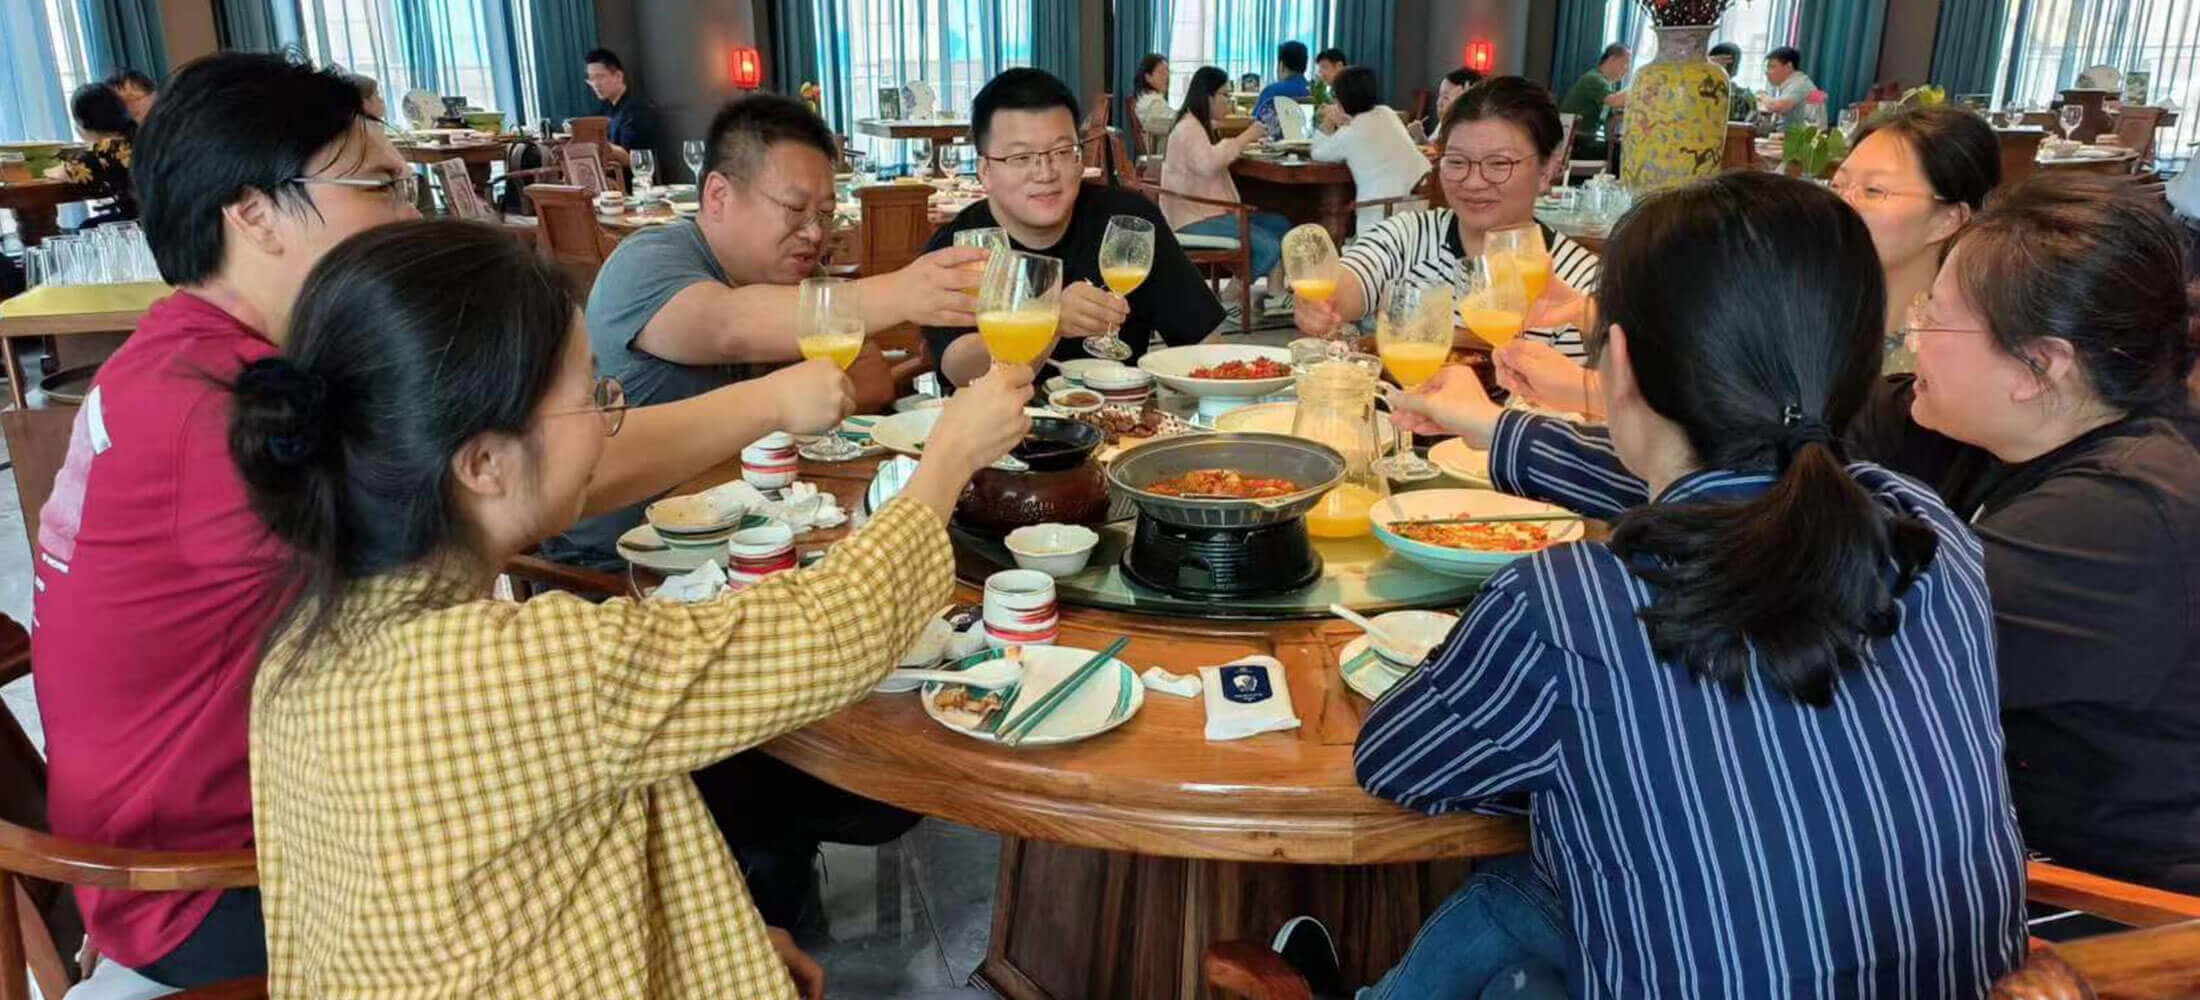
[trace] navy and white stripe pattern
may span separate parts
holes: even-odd
[[[1359,779],[1371,792],[1423,811],[1501,810],[1524,793],[1531,806],[1536,867],[1566,900],[1576,949],[1568,973],[1570,995],[1594,997],[1978,997],[2023,958],[2021,847],[2002,763],[1991,615],[1979,542],[1931,492],[1877,466],[1857,462],[1848,470],[1880,505],[1918,517],[1939,535],[1939,553],[1904,598],[1898,634],[1872,643],[1870,663],[1839,678],[1833,706],[1820,710],[1797,703],[1755,678],[1736,696],[1656,657],[1636,616],[1653,593],[1603,544],[1564,544],[1519,561],[1496,575],[1439,651],[1374,707],[1355,753]],[[1495,485],[1605,519],[1646,500],[1644,483],[1624,471],[1602,431],[1519,413],[1504,414],[1490,449]],[[1672,484],[1660,502],[1761,493],[1770,476],[1700,470]]]
[[[1458,289],[1465,284],[1466,272],[1456,226],[1457,214],[1448,208],[1398,214],[1356,237],[1339,253],[1343,266],[1359,283],[1372,312],[1384,289],[1408,281],[1425,284],[1442,283]],[[1599,256],[1545,225],[1543,231],[1556,277],[1586,295],[1595,295],[1602,265]],[[1525,331],[1524,336],[1549,343],[1569,357],[1580,360],[1586,357],[1580,330],[1570,327],[1556,331]]]

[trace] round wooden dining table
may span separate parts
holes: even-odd
[[[1203,702],[1150,691],[1139,714],[1112,732],[1074,745],[1009,749],[968,738],[931,721],[914,694],[868,696],[837,715],[764,745],[765,752],[838,787],[923,814],[995,832],[1002,842],[990,940],[974,981],[1015,1000],[1202,998],[1199,961],[1209,944],[1268,937],[1290,916],[1313,913],[1336,932],[1348,983],[1370,984],[1399,959],[1424,920],[1465,877],[1472,859],[1525,850],[1527,829],[1518,819],[1466,814],[1426,816],[1367,795],[1354,780],[1352,748],[1371,703],[1344,686],[1337,653],[1358,631],[1332,619],[1254,622],[1149,617],[1063,605],[1059,645],[1095,649],[1126,635],[1125,663],[1185,673],[1259,653],[1281,661],[1301,728],[1228,742],[1206,741]],[[803,462],[800,474],[854,510],[879,461],[876,457],[835,464]],[[959,549],[955,600],[975,604],[991,565]],[[681,491],[706,489],[739,475],[730,462],[696,478]],[[803,549],[820,549],[852,529],[846,526],[798,538]],[[635,587],[654,586],[655,576],[636,570]]]
[[[1301,156],[1297,159],[1241,156],[1230,166],[1242,202],[1284,216],[1295,224],[1317,222],[1330,231],[1333,240],[1341,246],[1351,234],[1350,207],[1355,199],[1357,189],[1349,168],[1344,163],[1315,162]]]

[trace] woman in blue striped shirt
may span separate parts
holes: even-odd
[[[1531,806],[1534,862],[1491,865],[1440,911],[1372,997],[1487,996],[1562,975],[1568,995],[1597,997],[1977,997],[2022,960],[2022,857],[2001,758],[1990,613],[1978,542],[1932,492],[1870,464],[1841,462],[1835,437],[1864,401],[1879,362],[1885,288],[1869,231],[1840,199],[1807,183],[1747,172],[1699,182],[1640,204],[1611,238],[1598,303],[1607,329],[1598,346],[1610,431],[1497,408],[1466,369],[1450,368],[1405,400],[1399,422],[1412,431],[1448,430],[1489,448],[1495,485],[1617,523],[1610,542],[1559,545],[1493,576],[1466,618],[1429,661],[1375,706],[1357,746],[1358,776],[1371,792],[1429,812]]]

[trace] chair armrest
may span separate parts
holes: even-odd
[[[2054,951],[2103,997],[2200,997],[2200,920],[2101,936],[2055,945]]]
[[[627,596],[630,592],[628,581],[615,574],[560,564],[533,555],[521,554],[512,557],[503,568],[505,573],[520,580],[547,585],[585,595],[608,597]]]
[[[1222,208],[1245,217],[1259,210],[1253,206],[1242,202],[1213,199],[1179,193],[1156,184],[1141,183],[1135,185],[1143,192],[1177,198],[1190,203]]]
[[[191,851],[155,851],[96,845],[63,838],[0,821],[0,870],[73,886],[139,891],[201,891],[257,886],[256,856],[253,850]]]
[[[1209,987],[1254,1000],[1311,1000],[1312,994],[1302,976],[1277,953],[1256,943],[1237,941],[1217,944],[1208,949],[1202,959],[1202,972]]]
[[[2200,897],[2128,883],[2046,863],[2037,861],[2028,863],[2026,899],[2094,914],[2136,927],[2153,927],[2200,919]]]

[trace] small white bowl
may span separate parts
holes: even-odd
[[[1369,619],[1386,634],[1403,641],[1420,643],[1432,651],[1446,638],[1459,620],[1458,615],[1416,610],[1391,612]],[[1369,633],[1370,641],[1378,656],[1392,664],[1409,668],[1417,666],[1422,658],[1417,651],[1404,651],[1388,645],[1376,638],[1376,633]]]
[[[1051,392],[1048,397],[1049,406],[1063,414],[1073,416],[1092,413],[1101,409],[1107,402],[1096,390],[1074,387]],[[1073,404],[1067,401],[1072,395],[1080,395],[1089,398],[1089,402],[1081,404]]]
[[[1083,526],[1051,523],[1018,528],[1006,537],[1005,543],[1020,568],[1039,571],[1055,578],[1067,577],[1083,570],[1098,542],[1098,534]]]

